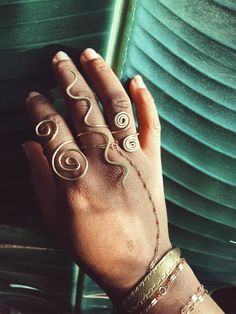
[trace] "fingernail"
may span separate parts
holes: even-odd
[[[41,95],[39,92],[33,91],[29,93],[26,99],[26,103],[27,102],[34,97],[37,96]]]
[[[55,63],[59,62],[60,61],[67,60],[71,60],[71,59],[65,52],[61,51],[59,51],[59,53],[58,51],[54,57],[53,56],[52,62]]]
[[[31,157],[30,151],[31,153],[30,148],[30,142],[24,142],[26,143],[22,143],[22,147],[28,160],[30,160],[30,155]]]
[[[85,59],[90,60],[97,59],[99,56],[95,50],[91,48],[88,48],[84,50],[82,54],[82,55]]]
[[[141,76],[140,75],[136,75],[134,78],[134,80],[138,88],[146,88],[146,86]]]

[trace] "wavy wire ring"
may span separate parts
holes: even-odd
[[[73,71],[70,72],[74,75],[74,79],[71,84],[70,83],[66,89],[66,92],[70,98],[77,100],[85,100],[88,104],[88,110],[85,115],[84,120],[85,125],[86,125],[90,127],[108,127],[108,125],[104,124],[92,124],[88,122],[88,119],[93,107],[92,102],[89,97],[81,96],[77,96],[72,94],[71,91],[72,87],[75,85],[78,80],[78,78],[77,74]],[[107,142],[105,145],[104,157],[107,163],[108,163],[112,165],[116,165],[121,167],[124,169],[124,173],[122,181],[122,186],[124,189],[125,182],[128,175],[128,168],[125,164],[116,162],[109,159],[108,154],[109,149],[113,144],[111,143],[111,139],[109,138],[105,132],[99,131],[85,131],[87,132],[82,132],[76,136],[78,137],[78,138],[83,135],[91,133],[99,133],[103,135]],[[127,123],[126,128],[128,125]]]
[[[92,110],[93,105],[91,99],[87,97],[83,96],[77,96],[72,94],[71,91],[72,87],[75,85],[78,80],[78,77],[76,73],[72,71],[70,72],[74,75],[74,79],[70,85],[66,88],[66,92],[70,98],[77,100],[83,100],[87,102],[89,108],[84,118],[84,122],[87,126],[94,127],[108,127],[108,125],[104,124],[91,124],[88,122],[88,118]]]

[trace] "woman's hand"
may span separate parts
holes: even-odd
[[[96,94],[103,106],[104,113],[100,108],[96,97],[69,57],[61,51],[53,58],[53,68],[73,121],[75,131],[72,132],[47,99],[42,95],[32,91],[27,99],[27,107],[32,120],[37,129],[41,145],[35,142],[26,142],[24,147],[30,163],[33,184],[47,224],[56,237],[91,277],[99,283],[114,300],[118,298],[135,285],[148,269],[153,259],[159,260],[171,247],[169,239],[163,187],[160,148],[160,126],[153,98],[146,88],[140,76],[134,77],[130,83],[130,94],[136,108],[138,124],[138,137],[132,110],[131,101],[117,77],[101,57],[91,49],[86,49],[81,56],[81,62],[94,87]],[[119,121],[127,126],[122,128],[114,121],[120,111],[124,114]],[[131,134],[132,146],[125,146],[123,140]],[[125,149],[136,145],[138,149],[130,152]],[[127,118],[130,118],[130,124],[126,125]],[[77,99],[88,97],[91,101],[87,99]]]

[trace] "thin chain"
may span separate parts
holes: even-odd
[[[159,221],[158,218],[156,206],[152,196],[151,192],[146,183],[142,174],[140,170],[129,157],[125,155],[121,149],[119,149],[118,144],[116,148],[116,149],[121,156],[125,158],[136,171],[140,179],[143,184],[145,190],[147,191],[148,197],[152,205],[153,212],[155,216],[155,221],[157,228],[157,234],[156,247],[155,247],[153,260],[151,262],[147,271],[148,272],[154,267],[158,260],[159,243],[160,231]]]
[[[94,144],[92,145],[81,145],[80,147],[83,149],[100,149],[98,148],[105,149],[107,145],[108,144]]]
[[[196,293],[193,295],[191,297],[187,305],[186,305],[181,309],[180,313],[183,314],[188,314],[192,313],[195,309],[198,303],[200,303],[204,301],[205,297],[208,293],[208,292],[204,287],[202,284],[198,289]]]
[[[169,275],[167,279],[158,289],[157,295],[155,297],[146,308],[144,311],[140,312],[140,314],[144,314],[146,313],[159,302],[160,299],[167,294],[168,290],[172,283],[177,277],[180,272],[183,268],[184,266],[185,260],[183,257],[177,265],[174,271]]]
[[[136,171],[140,179],[143,184],[145,190],[147,191],[148,197],[152,205],[153,212],[155,216],[155,221],[157,228],[157,237],[156,246],[154,252],[154,256],[151,262],[147,271],[147,274],[155,266],[159,258],[158,257],[159,246],[160,228],[159,223],[156,206],[152,196],[151,192],[146,183],[142,174],[140,170],[129,157],[125,155],[121,149],[120,149],[118,141],[113,141],[115,142],[111,143],[110,147],[118,152],[121,156],[125,158],[129,163]],[[84,145],[80,147],[83,149],[97,149],[102,149],[106,148],[106,144],[96,144],[92,145]]]

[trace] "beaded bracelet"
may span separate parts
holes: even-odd
[[[138,314],[143,314],[147,313],[150,309],[156,305],[163,296],[167,294],[168,290],[172,283],[177,277],[180,272],[183,268],[184,267],[185,259],[183,258],[181,258],[174,271],[168,276],[166,281],[158,288],[158,291],[155,297],[143,311]]]
[[[180,314],[189,314],[193,312],[198,303],[202,303],[205,298],[205,297],[208,293],[208,292],[204,287],[202,284],[198,289],[196,293],[193,295],[191,297],[188,303],[181,309]]]

